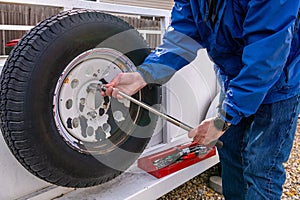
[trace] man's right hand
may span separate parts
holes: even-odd
[[[147,85],[142,76],[137,72],[129,72],[127,73],[121,73],[116,76],[111,82],[105,85],[104,85],[107,89],[106,91],[101,93],[104,96],[113,96],[113,97],[121,99],[122,97],[118,95],[117,95],[119,90],[125,93],[130,96],[134,94]]]

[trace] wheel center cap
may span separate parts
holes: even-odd
[[[78,150],[84,152],[88,152],[97,151],[98,145],[104,143],[118,132],[119,125],[128,118],[135,120],[138,114],[133,115],[129,112],[130,108],[129,103],[120,102],[107,96],[103,97],[101,94],[101,86],[109,82],[118,74],[122,72],[134,71],[135,67],[131,60],[121,53],[115,50],[107,48],[97,48],[86,51],[72,60],[63,72],[58,81],[55,91],[54,104],[53,108],[56,124],[60,133],[67,143]]]
[[[100,83],[90,83],[86,88],[86,98],[83,98],[79,97],[80,99],[80,103],[79,108],[80,106],[80,112],[88,119],[95,119],[104,115],[107,111],[109,107],[110,98],[108,97],[103,97],[101,94],[101,88],[102,84]]]
[[[100,107],[104,100],[100,93],[100,90],[98,88],[102,86],[100,84],[92,83],[87,87],[87,107],[90,109],[95,110]]]

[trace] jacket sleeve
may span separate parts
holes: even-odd
[[[197,50],[201,47],[199,43],[200,40],[195,24],[192,14],[189,0],[176,0],[172,12],[171,19],[171,23],[164,35],[162,44],[153,52],[146,58],[142,65],[137,68],[137,71],[143,76],[144,80],[148,83],[153,83],[162,84],[168,81],[176,71],[180,69],[189,63],[194,60],[197,54]]]
[[[287,0],[251,0],[248,5],[248,9],[243,26],[244,41],[245,45],[242,57],[243,67],[239,74],[230,82],[226,93],[226,97],[222,105],[222,110],[231,117],[230,123],[236,124],[240,121],[242,117],[248,117],[256,112],[269,91],[284,75],[284,69],[290,50],[296,18],[299,7],[299,1]]]

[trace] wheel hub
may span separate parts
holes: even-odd
[[[79,151],[86,152],[96,151],[99,146],[106,140],[113,136],[115,130],[118,129],[118,125],[124,121],[130,113],[129,108],[130,103],[127,101],[118,101],[109,97],[103,97],[101,94],[101,86],[111,81],[118,73],[123,72],[134,71],[135,67],[128,57],[113,49],[99,48],[87,51],[75,58],[67,67],[62,74],[56,86],[54,101],[54,116],[56,124],[60,133],[68,144]],[[114,103],[114,109],[111,107]]]

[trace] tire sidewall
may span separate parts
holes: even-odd
[[[123,53],[131,59],[136,66],[142,63],[145,57],[149,54],[149,50],[145,43],[133,29],[125,23],[114,17],[97,12],[86,12],[64,18],[49,28],[39,33],[39,37],[32,43],[36,53],[32,62],[32,68],[25,89],[24,105],[25,115],[24,123],[26,132],[31,141],[33,151],[37,151],[42,158],[36,158],[41,162],[40,164],[48,165],[50,171],[58,176],[65,176],[70,178],[71,182],[67,183],[72,186],[78,185],[75,180],[92,180],[97,179],[101,182],[107,180],[126,169],[134,162],[146,146],[153,132],[156,122],[156,116],[150,115],[146,110],[141,110],[138,123],[146,125],[137,127],[132,135],[136,135],[142,131],[145,135],[141,137],[130,137],[121,145],[116,150],[97,156],[79,152],[71,148],[63,139],[59,132],[54,119],[53,108],[53,98],[55,94],[55,88],[61,74],[65,68],[72,60],[83,52],[95,48],[111,48]],[[155,98],[143,98],[151,104],[157,104],[158,100],[156,96],[156,92],[152,92],[151,87],[147,87],[142,90],[143,95],[149,95]],[[24,53],[29,55],[33,52],[25,51]],[[91,185],[95,183],[87,183],[87,185]],[[37,173],[38,176],[43,177]],[[53,181],[49,179],[47,181]]]

